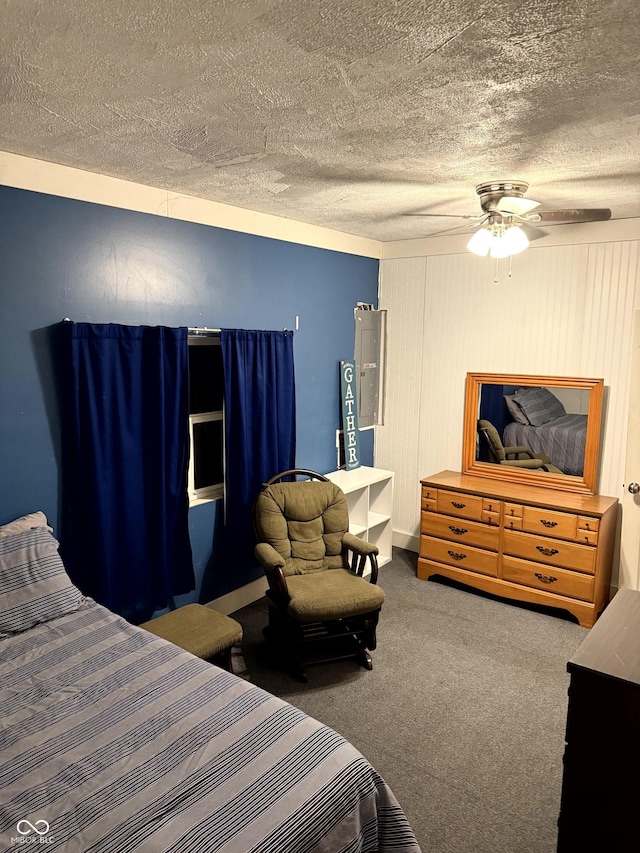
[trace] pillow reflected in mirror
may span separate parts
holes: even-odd
[[[567,414],[563,405],[554,394],[546,388],[536,387],[518,389],[514,396],[517,403],[528,419],[529,423],[533,426],[540,426]]]
[[[505,395],[504,398],[507,408],[514,422],[525,425],[529,425],[529,420],[515,399],[515,394],[513,395]]]

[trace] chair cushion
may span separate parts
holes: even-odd
[[[258,540],[272,545],[285,561],[283,572],[286,576],[298,575],[342,566],[342,538],[348,528],[348,509],[346,499],[341,489],[333,482],[312,481],[275,483],[263,490],[257,499],[254,514]]]
[[[242,627],[237,621],[206,606],[197,604],[189,604],[144,623],[140,627],[203,659],[208,659],[230,648],[242,639],[243,634]]]
[[[288,615],[299,622],[312,622],[338,619],[363,614],[377,610],[382,606],[384,599],[384,591],[379,587],[345,569],[341,568],[323,572],[292,576],[287,579],[288,588],[291,599],[288,606]]]

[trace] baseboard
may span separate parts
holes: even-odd
[[[240,609],[253,603],[263,597],[268,587],[268,583],[266,577],[255,580],[227,594],[208,602],[206,606],[211,608],[224,615],[228,615]]]
[[[394,546],[398,547],[418,553],[420,549],[420,537],[399,531],[394,530],[392,541]]]

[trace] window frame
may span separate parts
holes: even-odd
[[[216,500],[224,499],[225,465],[226,458],[225,449],[224,408],[224,398],[223,396],[222,409],[208,412],[189,413],[189,454],[187,490],[190,507]],[[194,450],[196,443],[194,436],[194,425],[222,421],[222,459],[223,477],[222,482],[198,488],[195,487],[195,455]],[[199,334],[189,332],[188,337],[188,346],[221,346],[220,334]]]

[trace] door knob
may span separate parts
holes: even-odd
[[[628,491],[632,494],[638,494],[640,491],[640,484],[636,483],[637,482],[633,482],[628,485]]]

